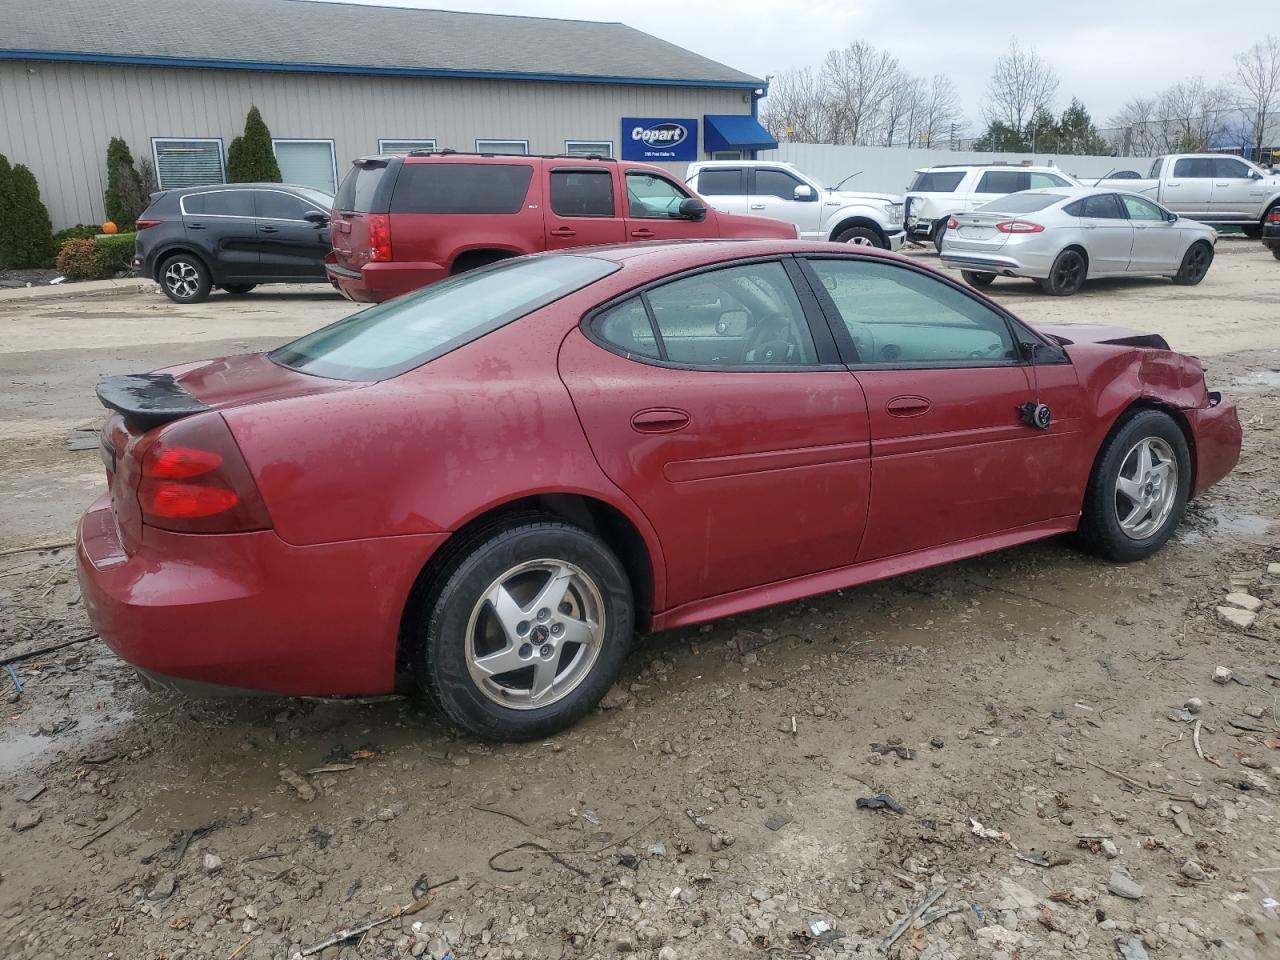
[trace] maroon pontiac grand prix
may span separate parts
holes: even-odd
[[[362,311],[268,353],[237,356],[103,381],[98,394],[112,413],[102,435],[110,491],[91,506],[79,526],[78,569],[92,620],[106,643],[157,683],[188,688],[256,689],[286,694],[378,694],[420,684],[453,723],[483,737],[542,737],[581,718],[613,683],[635,632],[683,626],[1066,533],[1113,562],[1146,558],[1172,536],[1187,503],[1235,466],[1242,436],[1234,404],[1207,388],[1201,364],[1153,335],[1090,326],[1030,327],[976,291],[900,256],[834,244],[768,240],[683,242],[585,248],[508,260]]]

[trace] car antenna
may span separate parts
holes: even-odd
[[[836,184],[835,186],[830,188],[833,191],[837,191],[849,180],[861,174],[864,171],[860,170],[847,176]]]

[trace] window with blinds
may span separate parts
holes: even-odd
[[[337,188],[334,144],[332,140],[293,140],[280,139],[272,141],[283,182],[318,189],[331,196],[335,194]]]
[[[152,140],[154,161],[158,184],[161,189],[169,189],[225,183],[225,179],[221,141],[217,139],[175,139],[157,138]]]

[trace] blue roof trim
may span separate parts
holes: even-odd
[[[74,51],[16,50],[0,49],[0,60],[21,60],[100,63],[172,67],[333,74],[350,74],[434,78],[506,80],[659,86],[675,86],[758,90],[766,87],[765,82],[709,80],[545,73],[533,73],[331,64],[227,60],[88,53]]]

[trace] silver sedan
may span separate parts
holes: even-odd
[[[1049,294],[1067,296],[1078,291],[1086,278],[1149,275],[1169,276],[1176,284],[1195,285],[1203,279],[1212,263],[1217,234],[1211,227],[1178,216],[1143,196],[1114,190],[1081,187],[1028,190],[1005,196],[951,217],[940,253],[943,262],[961,267],[965,280],[975,287],[987,287],[998,276],[1033,278]]]

